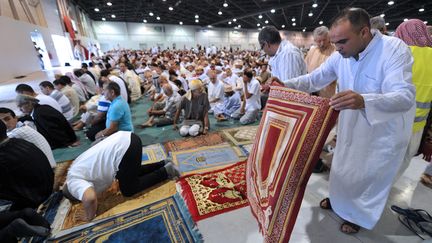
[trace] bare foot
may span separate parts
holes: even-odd
[[[82,122],[80,122],[78,123],[73,126],[73,130],[76,131],[82,130],[84,126],[84,123]]]
[[[72,147],[76,147],[80,145],[80,141],[78,140],[73,143],[68,146]]]
[[[152,124],[145,122],[147,123],[140,124],[139,127],[144,128],[153,126],[152,125]]]

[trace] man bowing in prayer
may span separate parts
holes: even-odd
[[[375,226],[383,211],[394,179],[402,162],[409,140],[415,112],[415,89],[411,82],[413,58],[407,45],[397,38],[383,36],[379,31],[370,31],[369,15],[365,10],[357,8],[344,9],[337,15],[331,27],[330,34],[331,40],[336,46],[338,52],[332,54],[319,68],[308,74],[292,79],[281,81],[285,86],[311,93],[320,90],[338,79],[339,92],[330,99],[330,104],[335,110],[340,110],[338,130],[338,136],[329,183],[329,197],[321,201],[320,206],[324,209],[331,209],[345,221],[341,226],[341,231],[345,233],[357,233],[361,227],[371,229]]]

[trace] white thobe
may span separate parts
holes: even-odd
[[[372,229],[380,218],[387,200],[394,179],[403,160],[410,138],[415,112],[415,89],[412,83],[412,69],[413,59],[409,49],[400,39],[384,36],[377,32],[373,32],[374,36],[372,40],[364,51],[360,53],[358,61],[353,58],[344,58],[337,52],[331,55],[320,67],[309,74],[293,79],[284,81],[286,86],[308,92],[318,91],[325,87],[334,80],[338,80],[339,91],[352,90],[362,95],[364,99],[365,108],[354,110],[349,109],[340,111],[338,125],[338,136],[331,169],[329,190],[331,204],[334,212],[344,219],[367,229]]]
[[[210,104],[212,110],[217,104],[225,102],[224,101],[224,88],[223,83],[218,80],[214,83],[210,82],[208,86],[208,98],[210,102],[213,100],[218,99],[220,99],[216,102]]]
[[[287,40],[281,42],[277,51],[275,55],[270,58],[269,63],[271,68],[271,72],[272,76],[276,77],[281,80],[286,80],[292,78],[297,77],[301,75],[306,74],[306,65],[303,57],[303,53],[296,47]]]

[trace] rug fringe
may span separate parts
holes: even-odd
[[[194,238],[194,242],[200,243],[204,242],[202,234],[199,231],[197,225],[192,218],[192,217],[186,204],[182,197],[178,192],[174,196],[174,200],[175,200],[184,219],[186,224],[190,231],[193,238]]]

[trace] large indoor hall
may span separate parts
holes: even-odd
[[[0,242],[107,242],[310,243],[409,243],[432,242],[432,49],[432,1],[419,0],[133,0],[0,0],[0,51],[3,60],[0,66]]]

